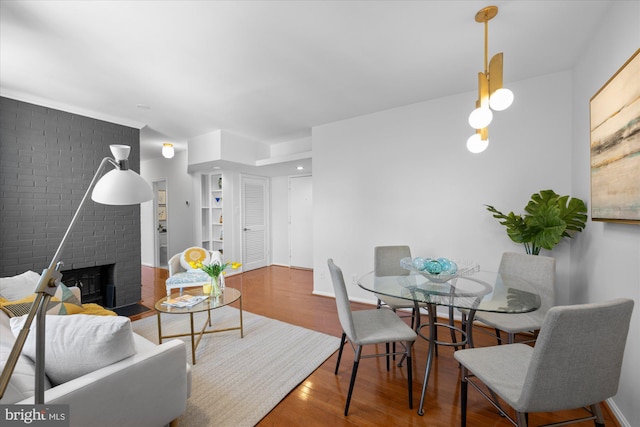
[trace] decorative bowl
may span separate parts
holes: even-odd
[[[458,277],[465,276],[469,276],[480,270],[480,266],[472,261],[464,260],[458,260],[443,258],[427,258],[419,257],[413,258],[407,257],[400,260],[401,267],[420,274],[432,282],[443,283]]]

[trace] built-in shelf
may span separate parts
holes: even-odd
[[[214,173],[210,174],[201,174],[201,201],[202,221],[201,225],[202,229],[202,241],[201,246],[206,249],[223,251],[224,247],[223,242],[224,227],[223,226],[223,200],[222,173]]]

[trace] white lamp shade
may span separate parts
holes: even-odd
[[[476,133],[470,137],[467,141],[467,149],[472,153],[480,153],[486,150],[489,143],[488,139],[482,140],[480,134]]]
[[[174,148],[172,144],[163,144],[162,151],[162,153],[163,157],[167,158],[171,158],[174,157]]]
[[[502,88],[495,91],[490,97],[489,102],[490,108],[496,111],[501,111],[507,109],[512,103],[514,99],[514,95],[512,91],[506,88]]]
[[[480,107],[473,110],[469,117],[468,121],[471,126],[476,129],[481,129],[487,127],[490,123],[492,121],[493,115],[490,109],[485,107]]]
[[[153,199],[153,192],[146,180],[132,170],[124,170],[114,169],[105,174],[96,184],[92,193],[92,200],[101,204],[114,205],[129,205],[138,204]]]
[[[114,144],[110,145],[110,151],[111,151],[113,155],[115,160],[118,161],[127,160],[129,156],[131,149],[131,147],[126,145],[117,144]]]

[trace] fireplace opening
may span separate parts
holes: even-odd
[[[77,286],[81,291],[81,303],[95,303],[108,308],[114,308],[116,302],[114,272],[115,264],[90,267],[61,271],[62,275],[62,283],[69,287]]]

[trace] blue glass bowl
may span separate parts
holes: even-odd
[[[442,258],[418,257],[424,260],[424,269],[420,269],[414,266],[414,259],[407,257],[400,260],[400,264],[402,268],[419,273],[432,282],[443,283],[458,277],[465,276],[469,276],[480,270],[480,266],[472,261]],[[432,261],[439,262],[440,266],[447,263],[445,261],[453,262],[458,267],[452,270],[450,265],[448,271],[435,272],[439,269],[435,267],[429,271],[428,265]],[[421,263],[415,263],[419,265]]]

